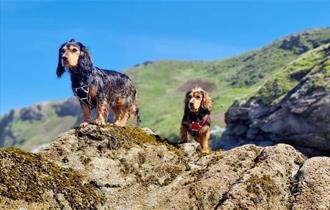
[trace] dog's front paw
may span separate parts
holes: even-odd
[[[205,154],[210,154],[210,153],[209,149],[203,149],[202,148],[201,153],[207,155]]]
[[[105,121],[100,119],[96,119],[94,122],[95,124],[100,126],[105,125],[106,125],[106,122]]]
[[[83,128],[87,126],[88,124],[88,122],[82,122],[80,125],[81,128]]]

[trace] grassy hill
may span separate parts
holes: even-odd
[[[220,61],[211,61],[207,62],[199,61],[194,62],[172,61],[147,62],[144,64],[138,65],[126,71],[132,78],[138,87],[139,93],[139,102],[142,114],[143,126],[147,126],[152,128],[162,135],[173,139],[177,138],[178,132],[183,111],[183,101],[185,92],[189,89],[197,85],[201,86],[209,92],[213,99],[213,110],[212,117],[213,127],[216,126],[224,127],[224,113],[235,99],[244,98],[252,94],[274,73],[280,70],[284,66],[297,58],[306,52],[326,43],[330,43],[330,28],[324,29],[311,30],[295,34],[276,41],[266,47],[246,53],[235,57]]]
[[[286,96],[288,92],[292,90],[301,80],[303,78],[308,74],[309,83],[308,87],[307,92],[312,92],[312,91],[320,88],[330,92],[330,50],[330,44],[325,44],[321,46],[302,55],[295,60],[291,62],[287,65],[277,70],[272,74],[258,91],[253,97],[256,98],[256,97],[262,100],[264,104],[268,105],[272,105],[277,103]]]
[[[213,99],[212,128],[225,127],[224,120],[224,113],[233,102],[237,99],[245,98],[255,93],[272,74],[282,71],[282,67],[293,61],[306,52],[316,48],[323,44],[330,43],[330,28],[306,31],[288,36],[278,40],[265,47],[228,59],[216,61],[179,61],[167,60],[154,62],[149,61],[131,68],[124,70],[131,77],[138,89],[139,104],[142,120],[142,126],[151,128],[161,135],[175,141],[177,138],[184,105],[183,100],[186,91],[195,86],[200,86],[207,90]],[[49,143],[56,135],[78,123],[80,118],[80,109],[76,103],[63,102],[63,106],[59,103],[41,106],[38,112],[42,117],[24,118],[24,110],[16,110],[3,117],[0,122],[0,146],[16,145],[25,149],[29,150],[42,143]]]

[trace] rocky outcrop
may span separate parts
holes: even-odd
[[[320,157],[306,160],[306,157],[289,145],[281,144],[264,148],[250,144],[235,148],[228,151],[215,151],[208,155],[202,155],[198,150],[198,144],[192,143],[176,146],[169,144],[158,136],[151,134],[150,130],[129,127],[123,128],[108,125],[103,127],[89,125],[84,128],[77,128],[64,133],[56,139],[52,145],[37,154],[26,153],[16,149],[0,149],[0,208],[28,208],[103,209],[249,209],[287,209],[330,208],[330,201],[328,196],[330,175],[330,158]]]
[[[56,112],[58,116],[62,117],[67,116],[75,116],[73,117],[80,116],[81,114],[81,110],[79,102],[75,97],[72,97],[62,102],[56,103],[55,103],[52,105]]]
[[[260,89],[256,95],[252,97],[246,102],[242,104],[234,104],[226,113],[226,117],[227,131],[224,138],[242,141],[261,140],[270,140],[273,142],[285,142],[303,148],[307,148],[309,153],[313,147],[313,154],[320,154],[330,152],[330,49],[330,45],[328,44],[320,47],[313,51],[309,52],[281,70]]]
[[[21,118],[23,121],[30,120],[42,120],[45,116],[43,112],[42,113],[42,109],[41,105],[37,105],[29,108],[24,108],[21,110],[20,111]]]
[[[78,101],[73,97],[63,101],[46,102],[20,109],[14,109],[0,119],[0,147],[7,146],[15,146],[28,151],[31,151],[43,144],[48,144],[54,137],[70,128],[71,128],[80,123],[82,118],[82,112]]]
[[[317,29],[315,30],[310,30],[291,35],[284,38],[281,42],[279,47],[285,50],[289,50],[295,53],[296,54],[301,54],[307,52],[307,51],[318,47],[324,44],[330,43],[330,39],[321,39],[319,40],[315,39],[311,39],[311,35],[315,33],[319,33]]]
[[[48,209],[56,207],[61,208],[66,205],[70,205],[73,209],[96,208],[97,205],[102,202],[101,191],[94,187],[89,183],[84,183],[81,175],[72,169],[60,167],[56,164],[48,160],[41,155],[28,153],[14,148],[0,149],[0,165],[1,169],[0,178],[0,209],[6,209],[33,208]]]

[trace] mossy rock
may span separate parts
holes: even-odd
[[[271,200],[271,197],[276,195],[280,193],[279,187],[276,184],[272,177],[268,175],[264,175],[260,177],[255,175],[252,175],[247,181],[247,189],[246,187],[247,192],[252,193],[258,196],[258,199],[254,199],[254,202],[258,203],[258,202],[262,200],[261,196],[267,198],[267,200]]]
[[[64,207],[58,199],[58,196],[62,196],[70,207],[74,209],[97,209],[95,208],[105,200],[102,194],[96,187],[89,183],[83,183],[81,175],[79,175],[75,170],[60,167],[54,163],[47,160],[42,155],[29,153],[16,148],[5,148],[0,150],[0,196],[14,200],[22,200],[32,204],[36,202],[41,203],[55,203],[55,207]],[[55,200],[55,202],[51,202],[51,200]]]
[[[102,126],[98,126],[90,124],[87,127],[83,128],[78,127],[75,129],[77,138],[88,140],[86,141],[94,140],[98,141],[107,140],[107,145],[104,145],[109,149],[115,150],[121,148],[126,148],[126,149],[130,148],[134,145],[142,146],[146,144],[151,144],[156,146],[159,145],[166,145],[167,149],[173,152],[177,155],[181,157],[184,155],[184,152],[165,138],[161,138],[160,136],[156,135],[150,135],[142,129],[137,127],[121,127],[113,125],[107,124]]]

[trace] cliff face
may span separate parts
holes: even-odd
[[[261,140],[270,140],[274,142],[283,142],[300,147],[312,149],[316,152],[321,153],[330,153],[330,45],[326,44],[318,48],[303,55],[293,62],[281,69],[260,88],[257,93],[248,99],[247,102],[240,104],[234,104],[226,113],[227,132],[224,138],[229,138],[235,140],[239,139],[242,141]]]
[[[204,156],[196,151],[198,144],[190,143],[179,146],[174,146],[147,130],[127,127],[123,128],[109,126],[99,127],[92,124],[84,128],[73,129],[61,135],[46,149],[36,154],[32,154],[9,148],[0,150],[0,208],[31,208],[35,207],[76,209],[87,208],[132,209],[211,209],[240,209],[244,208],[273,209],[307,209],[311,208],[322,209],[330,209],[330,197],[328,193],[330,189],[330,158],[324,157],[307,158],[291,146],[283,144],[267,147],[260,147],[253,145],[246,145],[227,151],[216,151]]]

